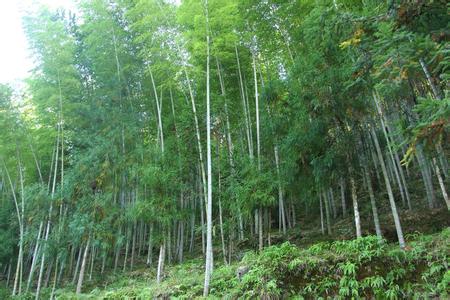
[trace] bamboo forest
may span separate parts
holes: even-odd
[[[450,5],[445,0],[73,0],[73,9],[55,8],[41,4],[28,11],[20,21],[27,40],[33,66],[19,88],[7,82],[0,83],[0,299],[450,299],[450,201],[449,197],[450,113]]]

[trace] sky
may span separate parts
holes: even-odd
[[[22,26],[22,18],[27,10],[29,10],[42,4],[54,8],[62,7],[68,9],[74,9],[74,4],[72,0],[40,0],[36,1],[30,0],[0,0],[0,83],[9,83],[14,84],[27,77],[28,72],[33,66],[33,62],[30,56],[29,48]]]

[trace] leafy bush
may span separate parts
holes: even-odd
[[[412,234],[407,236],[408,247],[404,250],[399,249],[398,245],[390,245],[374,236],[369,236],[354,240],[317,243],[306,249],[301,249],[289,242],[266,248],[259,253],[253,251],[247,252],[240,263],[229,265],[216,265],[214,271],[210,289],[210,298],[233,299],[239,298],[248,299],[276,299],[280,298],[307,299],[357,299],[361,298],[374,299],[448,298],[450,279],[449,263],[450,229],[445,229],[441,233],[433,235]],[[203,289],[203,260],[197,259],[188,261],[183,264],[167,268],[165,278],[161,284],[155,283],[153,274],[144,278],[140,272],[112,277],[108,281],[112,283],[103,290],[97,289],[78,297],[72,292],[57,290],[57,299],[139,299],[162,298],[190,299],[201,297]],[[235,272],[241,266],[246,266],[250,269],[239,281]]]
[[[249,297],[274,297],[293,296],[309,298],[334,297],[341,299],[359,298],[394,299],[405,298],[446,296],[450,277],[448,270],[450,230],[446,229],[438,235],[430,236],[415,235],[405,250],[399,249],[397,245],[390,245],[374,236],[370,236],[348,241],[340,241],[316,244],[307,249],[301,250],[288,242],[281,245],[267,248],[259,255],[253,252],[248,253],[243,260],[244,264],[251,267],[250,271],[244,276],[242,282],[237,285],[237,296]]]

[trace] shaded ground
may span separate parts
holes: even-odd
[[[333,232],[332,236],[322,235],[318,219],[303,219],[283,237],[276,230],[271,233],[271,240],[273,247],[268,247],[259,255],[250,250],[257,247],[257,239],[247,239],[236,246],[235,261],[229,266],[222,265],[221,245],[215,245],[214,249],[216,262],[211,290],[212,298],[264,298],[269,299],[290,298],[294,295],[303,295],[308,299],[313,299],[319,296],[333,296],[340,295],[344,298],[350,297],[352,292],[365,297],[388,298],[385,291],[402,298],[413,295],[431,298],[440,296],[444,287],[450,285],[449,257],[450,247],[450,213],[445,209],[438,210],[404,211],[401,214],[402,225],[409,248],[405,252],[399,251],[394,223],[390,214],[381,214],[380,219],[384,238],[392,244],[388,246],[380,246],[372,236],[359,241],[354,240],[354,226],[352,217],[337,220],[332,224]],[[151,267],[146,266],[144,261],[136,261],[135,269],[126,273],[94,275],[92,279],[85,278],[84,295],[78,296],[73,293],[76,287],[68,282],[65,288],[57,291],[57,299],[144,299],[155,298],[166,299],[170,298],[189,299],[201,297],[202,291],[204,266],[200,253],[195,253],[180,265],[167,266],[164,281],[160,284],[155,283],[155,266]],[[243,265],[250,266],[250,272],[239,282],[236,276],[236,269]],[[371,219],[365,219],[362,223],[364,235],[374,234],[374,230]],[[0,289],[0,298],[5,299],[10,296],[10,290]],[[34,299],[30,293],[26,295],[21,299]],[[43,291],[44,296],[49,293],[48,289]]]

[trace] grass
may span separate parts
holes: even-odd
[[[246,298],[277,299],[281,298],[314,299],[326,298],[349,299],[369,298],[374,299],[414,299],[445,298],[449,296],[450,273],[449,269],[450,257],[450,231],[448,227],[439,233],[430,235],[414,234],[407,235],[408,248],[404,251],[400,250],[396,244],[389,244],[371,235],[360,239],[330,242],[320,242],[303,249],[289,242],[265,248],[260,254],[249,250],[242,260],[228,266],[216,263],[211,288],[210,299],[227,299]],[[74,287],[57,290],[57,299],[146,299],[155,298],[186,299],[201,298],[203,287],[203,261],[199,259],[192,259],[182,264],[167,267],[165,277],[161,284],[156,284],[154,271],[144,266],[131,272],[109,276],[103,279],[103,284],[91,289],[87,285],[85,294],[77,296],[73,293]],[[241,265],[249,266],[250,270],[239,282],[236,276],[236,269]]]

